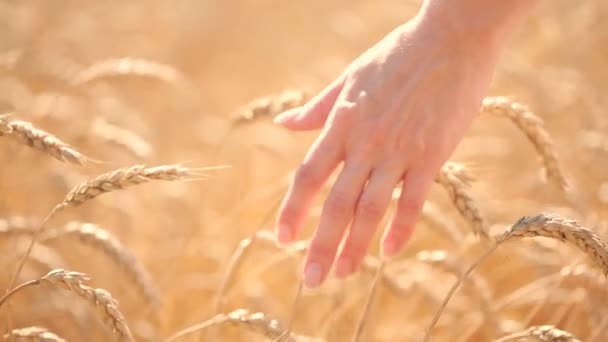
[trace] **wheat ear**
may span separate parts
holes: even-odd
[[[470,273],[494,251],[503,243],[512,239],[539,236],[553,238],[566,242],[575,246],[590,257],[605,274],[608,274],[608,249],[603,241],[594,233],[590,230],[576,223],[575,221],[562,218],[556,215],[546,214],[540,214],[540,215],[528,217],[522,217],[516,222],[505,232],[497,238],[495,243],[484,253],[462,274],[449,291],[432,321],[424,337],[424,341],[428,341],[432,330],[452,296],[460,285]]]
[[[133,341],[133,338],[122,314],[119,310],[117,303],[113,298],[110,293],[102,289],[95,289],[82,284],[89,278],[83,273],[69,271],[61,269],[55,269],[39,279],[26,282],[16,287],[5,294],[0,300],[0,307],[14,295],[24,289],[30,287],[44,284],[58,287],[62,287],[76,294],[96,308],[98,313],[102,319],[120,341]]]
[[[147,303],[158,309],[161,307],[161,297],[159,291],[145,268],[126,246],[125,246],[114,236],[108,231],[92,223],[70,222],[65,228],[57,232],[53,232],[43,238],[44,242],[67,239],[72,239],[78,242],[100,251],[109,258],[128,275],[131,281],[144,296]]]
[[[227,314],[219,314],[212,318],[199,324],[193,326],[180,331],[165,340],[165,342],[172,342],[194,333],[200,332],[210,327],[228,324],[246,329],[257,334],[274,340],[280,338],[284,338],[287,342],[314,341],[314,339],[297,335],[291,333],[287,336],[283,336],[284,330],[279,321],[270,318],[263,312],[251,313],[247,310],[243,309],[238,309]]]
[[[150,167],[143,165],[137,165],[129,167],[118,169],[98,176],[78,185],[72,189],[58,206],[61,208],[68,206],[78,206],[102,194],[153,181],[178,181],[198,179],[204,177],[203,171],[211,169],[194,169],[185,167],[178,165],[165,165]]]
[[[511,334],[500,338],[495,340],[495,342],[505,342],[518,340],[526,338],[533,338],[540,342],[581,342],[581,340],[569,333],[558,329],[551,325],[544,325],[540,326],[534,326],[529,328],[524,331]]]
[[[137,58],[122,57],[124,58],[111,58],[100,61],[75,74],[69,81],[74,86],[92,82],[100,79],[119,76],[138,76],[154,78],[169,83],[175,83],[183,79],[180,73],[174,68],[168,65],[153,61]]]
[[[442,167],[435,180],[439,184],[443,187],[448,194],[452,202],[459,212],[471,226],[475,234],[487,239],[489,238],[488,234],[486,230],[487,224],[469,191],[468,186],[473,179],[464,170],[464,166],[452,162],[448,162]]]
[[[137,165],[126,168],[119,169],[103,174],[76,186],[67,194],[63,201],[53,208],[35,232],[31,240],[29,247],[19,263],[10,283],[10,289],[14,286],[24,264],[44,229],[46,223],[56,214],[69,206],[78,206],[102,194],[126,188],[132,186],[156,180],[171,181],[192,180],[204,177],[202,171],[214,169],[214,168],[195,169],[183,167],[179,165],[164,165],[152,167],[148,167],[144,165]]]
[[[254,121],[261,118],[269,117],[273,117],[283,112],[300,106],[306,103],[307,99],[307,96],[305,92],[297,90],[287,90],[279,94],[275,94],[253,100],[237,110],[233,116],[233,125],[239,125],[248,122]]]
[[[44,328],[40,327],[33,326],[31,327],[22,328],[13,330],[9,333],[4,335],[4,340],[11,340],[17,342],[65,342],[66,340],[60,337],[56,334]]]
[[[102,139],[106,142],[113,144],[125,150],[137,158],[144,159],[149,157],[153,153],[152,145],[134,132],[125,128],[117,126],[108,122],[102,118],[98,118],[93,125],[92,131],[95,136]]]
[[[55,136],[43,130],[36,128],[29,122],[14,120],[10,120],[9,115],[2,115],[0,118],[0,136],[5,136],[13,139],[24,145],[29,146],[50,156],[58,160],[69,164],[78,165],[82,165],[89,161],[94,161],[74,149],[74,148],[62,141]]]
[[[542,119],[532,113],[528,107],[503,96],[499,97],[491,97],[485,98],[482,102],[482,112],[494,115],[503,116],[509,119],[525,134],[528,139],[534,146],[543,163],[548,179],[558,186],[562,191],[567,191],[569,187],[568,181],[561,168],[558,160],[555,146],[550,136],[546,130]]]

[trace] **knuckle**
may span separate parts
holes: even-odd
[[[325,209],[329,215],[336,216],[342,216],[348,214],[352,209],[352,199],[346,194],[341,192],[337,192],[331,196],[327,201],[325,205]]]
[[[383,215],[384,211],[382,207],[376,199],[370,198],[366,198],[362,198],[357,207],[357,216],[360,216],[363,220],[375,219]]]
[[[294,181],[295,185],[306,186],[314,186],[319,184],[319,177],[315,168],[309,164],[302,164],[297,170],[295,174]]]
[[[423,208],[424,202],[423,200],[415,199],[411,199],[407,197],[403,199],[399,205],[399,209],[407,216],[409,217],[413,216],[417,216],[419,212],[421,212]]]
[[[296,207],[289,202],[287,202],[281,210],[281,212],[279,216],[279,221],[278,219],[279,224],[283,223],[290,224],[296,221],[297,216],[297,212]]]
[[[341,253],[343,257],[347,257],[353,260],[357,260],[358,259],[365,255],[368,247],[367,243],[365,240],[358,238],[350,238],[346,243]]]
[[[311,244],[309,253],[310,259],[326,262],[331,262],[335,255],[336,251],[336,247],[319,240],[320,241],[315,241]]]

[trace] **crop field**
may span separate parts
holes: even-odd
[[[345,280],[331,278],[319,290],[302,289],[301,269],[309,238],[317,223],[325,196],[319,196],[301,241],[284,247],[275,242],[275,215],[292,176],[318,132],[291,132],[272,123],[272,117],[287,109],[303,105],[371,45],[415,14],[418,1],[311,0],[307,1],[250,0],[104,1],[83,0],[29,1],[0,0],[0,340],[15,341],[463,341],[608,341],[608,181],[608,1],[547,0],[529,17],[500,60],[492,86],[470,131],[438,175],[412,239],[398,256],[387,261],[379,258],[379,232],[360,272]]]

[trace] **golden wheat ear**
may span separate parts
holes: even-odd
[[[232,116],[233,124],[235,126],[249,122],[253,122],[262,118],[271,118],[287,110],[301,106],[307,102],[308,98],[307,94],[303,91],[299,90],[286,90],[284,92],[263,97],[253,100],[237,110]]]
[[[93,162],[100,163],[97,160],[87,157],[75,149],[52,134],[41,129],[35,127],[29,122],[17,120],[11,120],[11,115],[2,115],[0,118],[0,136],[4,136],[14,140],[20,144],[28,146],[65,163],[81,166],[88,162]]]
[[[13,296],[23,290],[33,286],[46,285],[58,288],[63,288],[75,294],[95,308],[100,318],[114,335],[118,341],[134,341],[130,330],[125,320],[123,315],[118,308],[118,304],[109,292],[103,289],[97,289],[84,285],[85,281],[90,280],[86,274],[60,269],[56,269],[51,271],[41,278],[26,282],[16,287],[5,294],[0,300],[0,307]]]
[[[34,326],[22,328],[12,330],[11,332],[3,336],[5,340],[20,342],[66,342],[66,340],[60,337],[56,334],[50,331],[45,328]]]
[[[297,335],[292,333],[284,334],[285,330],[279,321],[271,318],[266,314],[262,312],[252,313],[245,309],[238,309],[231,312],[219,314],[208,320],[180,331],[165,340],[165,342],[172,342],[215,326],[230,325],[241,328],[243,328],[260,336],[263,336],[274,341],[280,339],[284,342],[322,342],[320,340],[309,337]]]
[[[541,326],[533,326],[521,332],[513,333],[495,340],[495,342],[501,342],[516,341],[528,338],[532,338],[541,342],[583,342],[571,333],[558,329],[551,325],[543,325]]]
[[[562,169],[557,156],[557,149],[550,135],[545,128],[543,120],[535,114],[525,105],[502,96],[496,97],[488,97],[483,100],[481,112],[497,116],[502,116],[508,118],[528,139],[534,147],[542,162],[548,180],[553,183],[564,192],[568,192],[570,188],[568,180]]]

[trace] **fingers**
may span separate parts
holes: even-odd
[[[396,183],[398,182],[402,175],[400,170],[375,170],[372,174],[368,183],[359,200],[357,205],[354,219],[340,255],[336,263],[336,276],[342,278],[354,273],[360,266],[369,248],[370,243],[376,230],[386,211],[390,202],[392,193]]]
[[[308,102],[306,105],[289,110],[275,117],[274,122],[292,130],[311,130],[323,128],[327,118],[343,88],[345,78],[340,76],[320,93]]]
[[[353,165],[347,163],[326,200],[323,208],[319,226],[310,244],[305,264],[304,277],[304,284],[309,288],[313,288],[319,286],[325,279],[334,259],[345,230],[352,218],[358,198],[369,175],[368,168]]]
[[[398,201],[397,208],[388,231],[387,231],[383,241],[382,255],[389,257],[395,255],[409,239],[422,210],[427,195],[433,183],[435,172],[434,168],[425,165],[411,169],[406,175],[403,181],[401,195]]]
[[[336,133],[330,134],[326,131],[318,138],[311,148],[296,172],[280,208],[277,221],[278,231],[278,240],[282,243],[288,243],[292,241],[300,231],[307,216],[315,196],[342,159],[342,152],[337,141]]]

